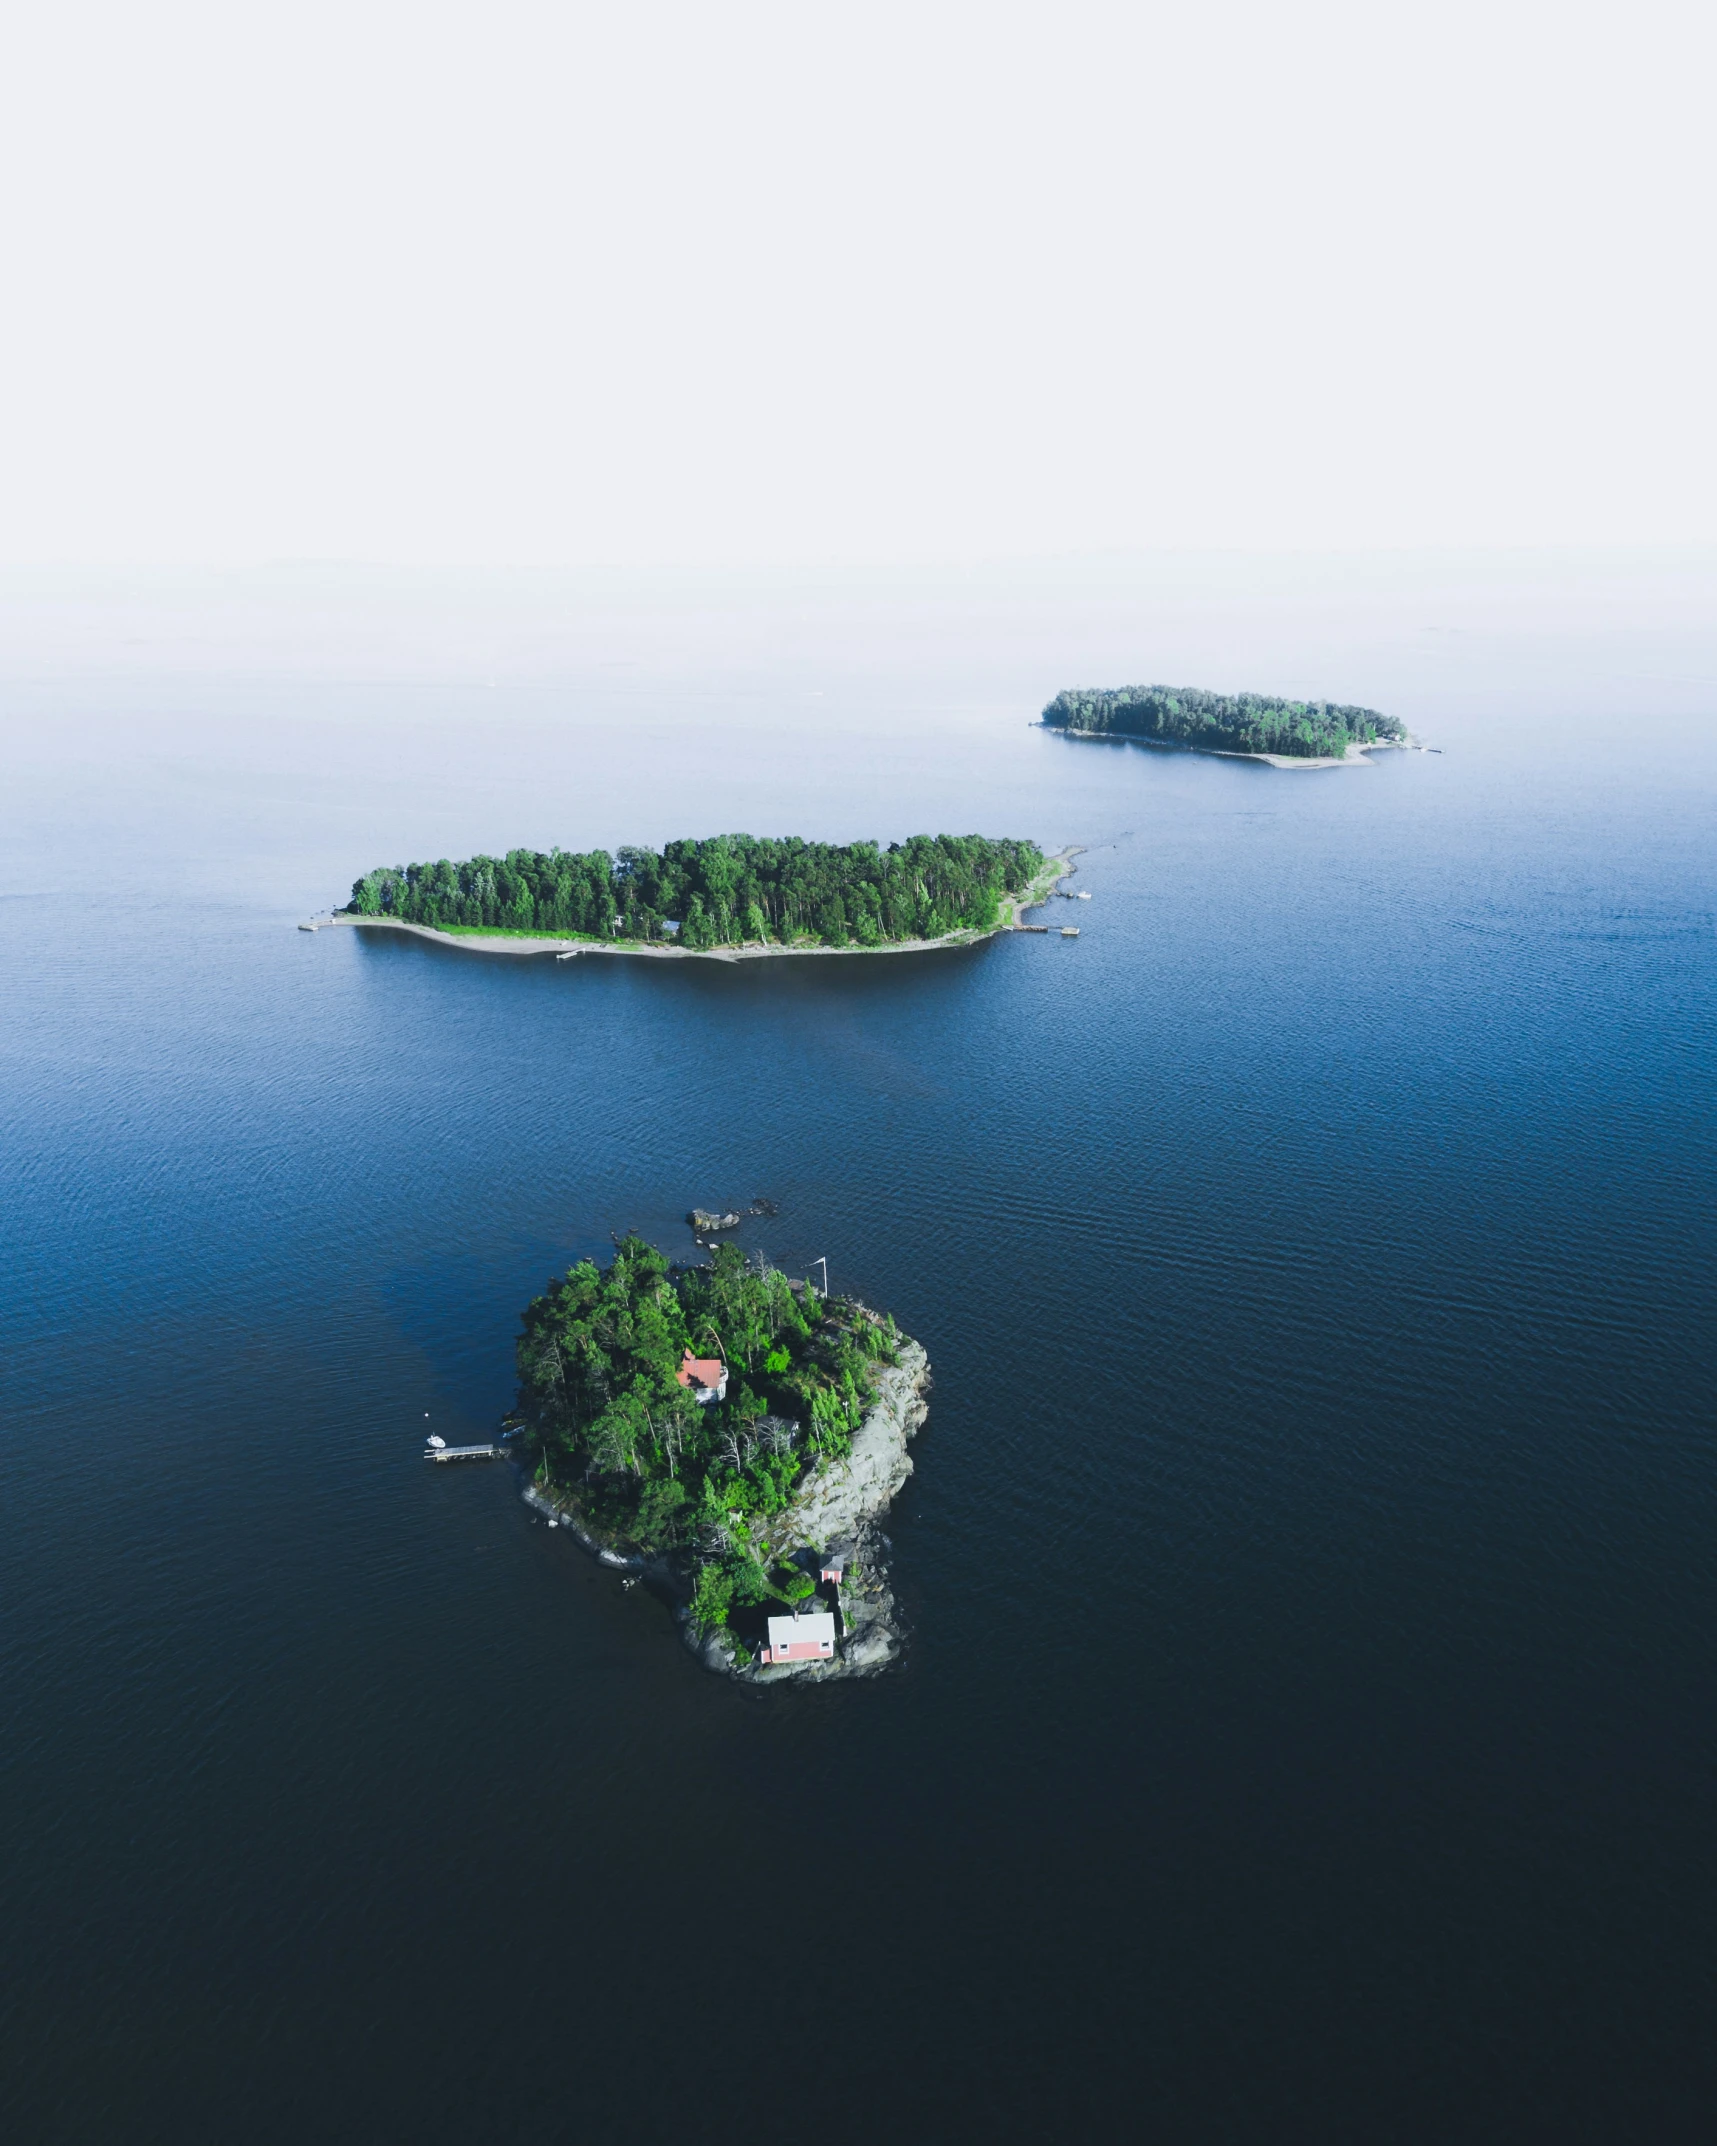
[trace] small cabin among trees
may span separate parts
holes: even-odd
[[[720,1358],[697,1358],[687,1347],[677,1374],[678,1383],[691,1391],[701,1405],[711,1405],[725,1398],[728,1380],[727,1366]]]

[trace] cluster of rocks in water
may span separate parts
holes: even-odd
[[[773,1217],[779,1213],[777,1203],[756,1195],[745,1209],[709,1210],[693,1207],[686,1216],[696,1239],[701,1242],[709,1235],[738,1229],[746,1219],[754,1217]]]
[[[748,1641],[726,1627],[700,1631],[690,1612],[692,1574],[679,1559],[626,1556],[595,1539],[568,1509],[532,1485],[523,1492],[528,1503],[577,1537],[605,1565],[643,1580],[673,1605],[683,1643],[711,1670],[742,1682],[764,1685],[800,1680],[812,1682],[877,1673],[899,1658],[902,1642],[880,1521],[913,1469],[907,1446],[926,1418],[930,1367],[923,1346],[902,1336],[896,1364],[877,1367],[869,1405],[844,1459],[819,1458],[787,1508],[771,1517],[756,1547],[773,1562],[796,1564],[815,1579],[830,1557],[845,1560],[839,1583],[823,1582],[801,1609],[834,1613],[837,1647],[832,1658],[765,1663]]]

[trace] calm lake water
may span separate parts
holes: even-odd
[[[403,581],[319,572],[0,583],[3,1399],[0,2109],[17,2141],[734,2139],[1683,2140],[1709,2136],[1714,2058],[1717,1192],[1717,648],[1704,561],[1158,562],[902,579]],[[911,1647],[899,1674],[819,1691],[748,1694],[698,1669],[657,1606],[533,1520],[506,1469],[426,1470],[421,1436],[482,1437],[509,1403],[516,1313],[550,1274],[632,1226],[687,1254],[686,1207],[761,1194],[780,1204],[741,1241],[889,1308],[932,1356],[931,1414],[890,1529]],[[293,929],[372,864],[555,841],[578,847],[731,829],[848,839],[950,829],[1082,842],[1078,942],[1019,937],[944,956],[710,965],[488,960],[382,935]],[[1059,738],[1029,726],[1054,689],[1138,677],[1321,692],[1391,708],[1444,751],[1318,775]]]

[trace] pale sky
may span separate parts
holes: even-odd
[[[12,561],[887,562],[1199,545],[1256,547],[1701,542],[1716,538],[1709,16],[1690,5],[1446,4],[958,5],[720,5],[359,0],[59,0],[12,12],[0,48],[0,558]]]

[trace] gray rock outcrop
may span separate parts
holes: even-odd
[[[744,1218],[737,1212],[715,1212],[693,1208],[686,1217],[694,1231],[700,1235],[739,1228]]]
[[[887,1510],[914,1467],[906,1447],[928,1414],[923,1392],[928,1383],[929,1366],[925,1350],[916,1341],[902,1341],[897,1364],[878,1368],[871,1403],[853,1437],[850,1454],[843,1460],[819,1460],[801,1484],[792,1504],[770,1523],[769,1544],[784,1556],[799,1546],[825,1548],[842,1538],[854,1537]]]

